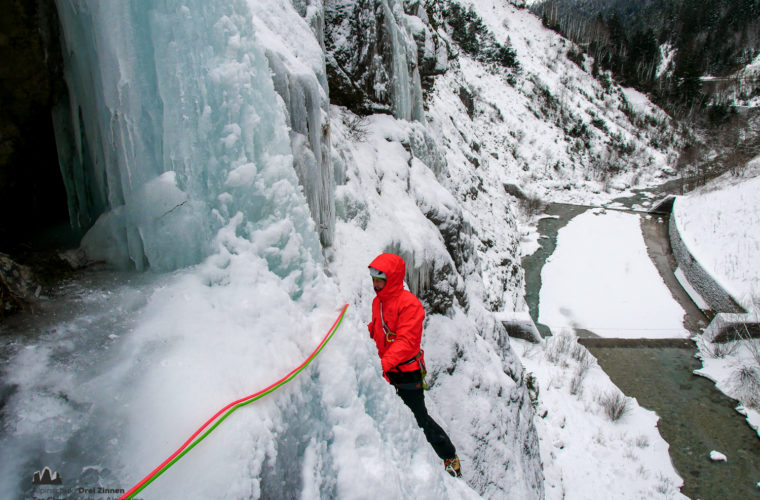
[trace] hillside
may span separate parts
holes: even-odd
[[[630,3],[624,1],[604,2],[591,2],[571,0],[549,0],[533,3],[530,7],[551,27],[564,34],[580,45],[599,67],[611,71],[617,80],[646,92],[672,114],[694,118],[707,110],[709,120],[714,123],[722,121],[725,106],[744,105],[758,95],[758,77],[744,71],[760,53],[760,5],[756,0],[700,1],[663,0]],[[703,83],[703,79],[718,77],[719,84]],[[732,100],[726,98],[727,89],[733,96]]]

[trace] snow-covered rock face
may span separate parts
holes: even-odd
[[[389,112],[399,119],[424,121],[420,71],[418,61],[418,48],[415,38],[421,36],[425,39],[429,30],[418,16],[405,13],[401,0],[360,0],[353,2],[342,0],[327,0],[325,4],[326,16],[326,45],[328,52],[328,74],[330,78],[332,103],[343,105],[363,114],[374,112]],[[418,12],[425,12],[420,5]]]
[[[357,297],[357,309],[368,311],[372,297],[369,288],[367,266],[374,256],[387,250],[403,256],[407,264],[406,284],[422,299],[428,314],[423,341],[430,377],[435,382],[428,401],[433,414],[441,416],[443,424],[472,473],[468,482],[479,494],[489,497],[543,498],[543,482],[532,408],[523,378],[525,373],[511,348],[505,330],[486,305],[478,238],[462,205],[438,180],[446,178],[453,166],[446,163],[441,143],[420,123],[398,120],[386,115],[375,115],[366,119],[366,134],[360,142],[352,140],[352,121],[345,110],[334,108],[333,116],[345,118],[332,122],[334,152],[342,170],[336,189],[336,244],[332,247],[335,272],[344,294]]]

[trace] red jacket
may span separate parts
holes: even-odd
[[[372,309],[372,320],[368,325],[370,335],[375,341],[382,366],[383,373],[391,371],[402,371],[407,372],[420,369],[424,362],[424,355],[420,347],[425,313],[422,305],[415,295],[403,288],[403,282],[405,274],[405,264],[402,258],[394,254],[384,253],[377,257],[369,266],[385,273],[387,278],[386,284],[373,300]],[[396,335],[389,335],[387,341],[381,319],[381,305],[383,318],[389,331]],[[418,353],[422,354],[419,360],[410,363],[402,364],[414,358]]]

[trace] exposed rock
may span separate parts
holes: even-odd
[[[475,113],[474,96],[466,87],[460,86],[457,93],[467,112],[468,116],[472,119]]]
[[[398,0],[361,0],[354,2],[327,0],[325,4],[325,40],[327,71],[331,102],[345,107],[360,115],[376,112],[390,113],[397,118],[420,121],[424,120],[420,74],[418,63],[418,48],[414,34],[426,29],[423,21],[404,12],[402,2]]]
[[[40,288],[36,281],[30,268],[26,266],[18,264],[7,255],[0,253],[0,317],[24,308],[27,303],[35,297],[39,292]]]
[[[516,198],[520,200],[525,200],[528,198],[525,193],[521,190],[519,186],[509,183],[504,183],[504,188],[507,193]]]
[[[0,25],[0,138],[0,206],[4,214],[13,213],[13,217],[6,217],[0,227],[0,250],[8,252],[28,233],[29,229],[67,220],[68,215],[66,198],[58,163],[51,113],[52,108],[65,92],[58,32],[58,20],[53,0],[0,0],[0,8],[4,20]]]

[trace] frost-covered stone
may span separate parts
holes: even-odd
[[[375,112],[388,112],[401,119],[424,121],[421,83],[417,57],[418,48],[414,36],[414,29],[419,26],[419,19],[404,12],[402,2],[398,0],[327,0],[325,4],[327,67],[332,102],[349,108],[360,114]]]
[[[710,451],[710,458],[711,460],[716,462],[720,461],[727,462],[728,460],[726,455],[722,453],[715,450]]]
[[[13,260],[7,254],[0,253],[0,317],[7,313],[15,311],[21,308],[25,302],[33,298],[37,289],[38,285],[30,268],[26,266],[19,264]]]

